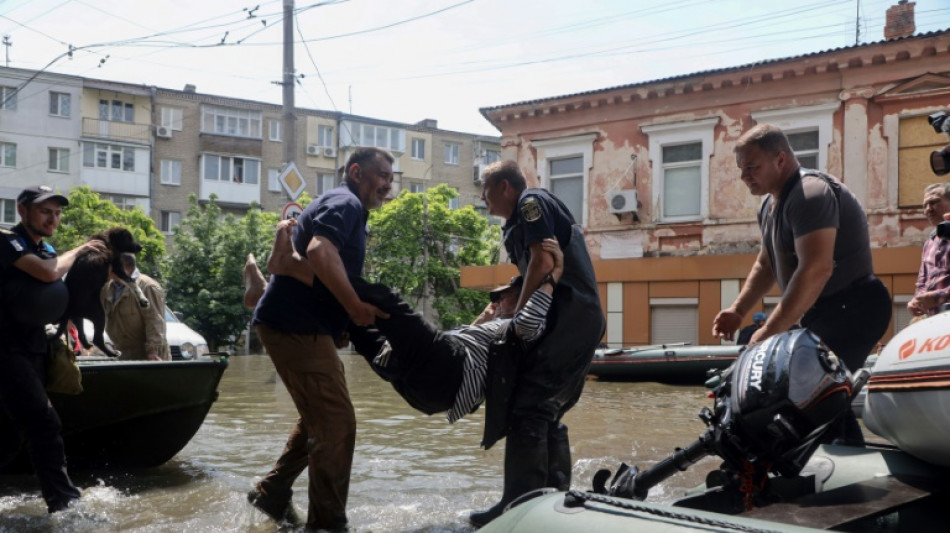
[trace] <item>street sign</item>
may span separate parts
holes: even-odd
[[[281,217],[283,220],[292,219],[290,218],[297,219],[302,213],[303,209],[300,205],[295,202],[288,202],[284,207],[282,211]]]
[[[282,185],[292,201],[297,199],[300,194],[306,188],[306,182],[294,163],[290,162],[283,170],[278,177],[278,181]]]

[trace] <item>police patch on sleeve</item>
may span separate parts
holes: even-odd
[[[20,242],[18,236],[14,232],[6,230],[0,230],[0,234],[7,239],[16,252],[24,252],[24,247]]]
[[[540,220],[542,217],[542,210],[537,198],[535,197],[529,197],[525,199],[520,208],[523,219],[528,222],[534,222]]]

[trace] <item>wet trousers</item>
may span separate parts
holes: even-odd
[[[846,365],[849,371],[853,372],[863,367],[868,356],[885,333],[891,319],[892,307],[890,295],[885,285],[872,276],[832,295],[820,299],[802,318],[801,324],[815,333]],[[832,426],[823,437],[822,442],[831,443],[837,440],[854,445],[863,445],[864,439],[855,414],[849,409]]]
[[[395,390],[413,407],[428,414],[446,411],[452,407],[461,385],[466,353],[466,349],[451,337],[445,335],[421,316],[392,289],[380,284],[369,284],[362,280],[351,278],[351,282],[361,300],[371,303],[390,315],[390,319],[378,319],[372,326],[362,327],[351,324],[348,329],[353,346],[370,364],[374,371],[392,384]],[[382,367],[374,363],[374,358],[384,349],[391,350],[386,366]]]
[[[281,332],[262,324],[257,324],[258,334],[280,377],[292,398],[300,416],[288,439],[283,452],[272,470],[258,483],[258,489],[273,500],[290,499],[293,482],[306,467],[309,477],[308,495],[309,499],[307,527],[314,529],[343,529],[348,521],[345,513],[355,442],[355,414],[347,390],[342,362],[338,357],[332,337],[319,334],[296,334]]]
[[[20,351],[14,351],[0,356],[3,367],[0,373],[0,405],[26,439],[27,447],[35,473],[39,479],[42,495],[50,512],[62,509],[71,501],[80,497],[80,492],[72,483],[66,471],[66,461],[61,433],[61,422],[45,391],[46,361],[47,355]]]

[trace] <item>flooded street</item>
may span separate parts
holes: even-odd
[[[84,490],[80,505],[50,518],[32,477],[0,477],[0,533],[60,531],[79,532],[274,532],[278,526],[245,502],[246,493],[260,476],[268,471],[279,454],[296,416],[294,406],[266,356],[232,357],[219,388],[221,394],[197,435],[181,453],[162,467],[137,471],[72,472],[74,482]],[[357,417],[358,431],[348,508],[352,532],[469,532],[468,512],[492,505],[501,495],[504,440],[487,452],[479,448],[484,414],[481,410],[451,426],[441,414],[429,417],[413,410],[357,356],[344,354],[348,382]],[[678,387],[647,383],[588,382],[582,399],[565,419],[570,431],[574,463],[573,488],[589,489],[593,474],[600,468],[615,469],[621,460],[646,467],[671,453],[675,447],[690,444],[705,428],[695,414],[710,402],[703,387]],[[650,501],[668,502],[700,482],[717,461],[708,458],[688,472],[678,475],[651,491]],[[302,516],[306,515],[306,471],[295,486],[295,503]]]

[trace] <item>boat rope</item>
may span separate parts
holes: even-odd
[[[696,523],[704,525],[752,533],[781,533],[781,531],[745,525],[718,519],[712,519],[645,505],[629,500],[620,500],[608,496],[575,490],[571,490],[566,493],[564,503],[565,507],[575,507],[582,506],[585,501],[594,502],[639,512],[647,513],[671,519]]]

